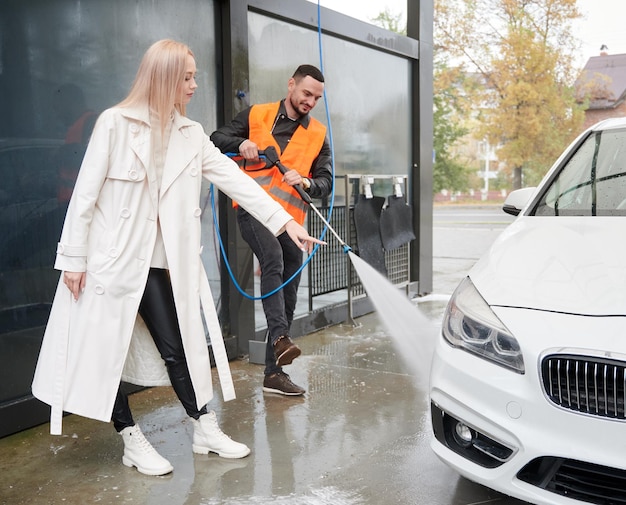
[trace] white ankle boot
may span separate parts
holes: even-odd
[[[169,461],[160,455],[145,437],[138,426],[136,425],[123,429],[120,433],[124,442],[124,453],[122,459],[123,464],[129,467],[135,466],[140,473],[157,476],[167,474],[173,471],[173,468]]]
[[[208,452],[214,452],[224,458],[234,459],[246,457],[251,451],[246,445],[234,441],[220,430],[218,425],[215,412],[211,411],[206,414],[202,415],[198,420],[192,419],[194,430],[192,447],[194,452],[200,454],[208,454]]]

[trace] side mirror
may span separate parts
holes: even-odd
[[[502,209],[506,213],[517,217],[530,201],[535,192],[536,188],[534,186],[513,191],[509,194],[504,203]]]

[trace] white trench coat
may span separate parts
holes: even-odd
[[[146,282],[157,235],[157,217],[160,224],[186,357],[199,409],[213,398],[211,369],[201,312],[207,322],[225,400],[234,399],[234,390],[215,309],[201,260],[200,203],[202,177],[206,178],[245,208],[275,234],[292,218],[231,160],[221,154],[208,138],[200,124],[176,113],[166,156],[160,191],[151,164],[151,138],[148,109],[112,108],[102,113],[96,124],[81,167],[58,246],[55,268],[64,271],[87,271],[85,290],[76,302],[60,279],[44,336],[32,386],[33,395],[51,406],[51,433],[60,435],[62,411],[109,422],[125,362],[133,364],[138,376],[124,379],[143,385],[154,385],[155,381],[143,376],[142,354],[134,352],[146,345],[131,345],[132,336],[145,337],[149,334],[137,313]],[[152,342],[151,353],[158,353]]]

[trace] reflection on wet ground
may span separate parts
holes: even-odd
[[[65,437],[50,437],[47,424],[0,440],[0,503],[10,505],[121,503],[158,505],[269,504],[309,505],[396,504],[466,504],[487,501],[500,504],[520,503],[464,480],[437,460],[429,449],[431,433],[426,388],[417,386],[410,366],[401,357],[374,314],[358,319],[359,326],[338,326],[297,339],[304,355],[286,369],[294,381],[307,389],[306,396],[288,398],[262,392],[262,367],[241,360],[231,363],[238,399],[224,404],[218,398],[212,402],[225,432],[250,446],[253,454],[243,460],[225,460],[214,455],[202,456],[191,453],[192,426],[169,388],[153,388],[133,395],[130,402],[139,423],[156,448],[170,460],[176,469],[169,477],[147,477],[120,464],[122,443],[112,426],[70,415],[64,420]],[[432,315],[443,310],[444,300],[420,302],[423,312]]]

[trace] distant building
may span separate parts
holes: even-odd
[[[600,55],[589,58],[575,85],[578,101],[582,102],[586,99],[590,100],[585,115],[584,129],[604,119],[618,117],[626,117],[626,54],[609,55],[607,46],[603,45],[600,50]]]

